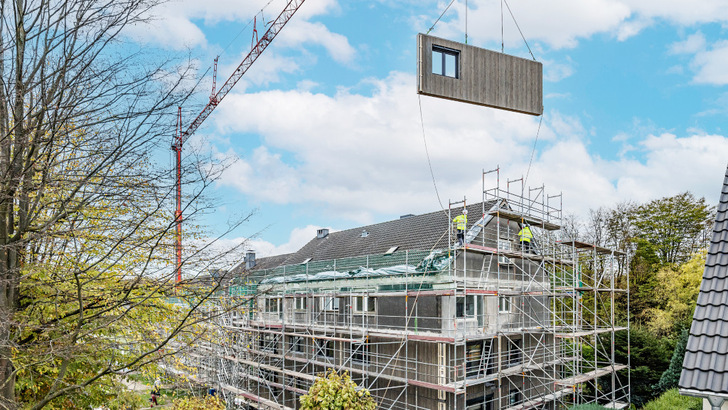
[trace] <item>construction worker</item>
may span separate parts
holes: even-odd
[[[154,407],[154,405],[158,405],[158,398],[160,395],[160,389],[159,384],[155,383],[151,392],[150,405],[150,407]]]
[[[518,232],[519,239],[523,252],[530,253],[535,253],[532,244],[533,234],[529,226],[524,224],[523,228]]]
[[[453,224],[455,225],[457,232],[458,245],[461,246],[464,244],[464,237],[465,231],[467,224],[467,209],[464,208],[461,215],[459,215],[453,219]]]

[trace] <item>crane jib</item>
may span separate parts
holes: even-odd
[[[254,46],[226,82],[222,85],[217,93],[192,122],[186,131],[182,133],[183,142],[195,132],[222,100],[244,75],[250,67],[268,46],[304,2],[306,0],[291,0],[277,18],[271,23],[269,28]]]
[[[300,7],[306,0],[291,0],[280,14],[270,25],[269,29],[259,39],[248,54],[233,73],[217,92],[184,132],[182,133],[181,106],[178,111],[178,119],[175,142],[171,145],[176,154],[176,204],[175,221],[176,229],[175,248],[176,260],[175,269],[176,283],[181,282],[182,260],[182,201],[181,176],[182,172],[181,155],[182,145],[197,129],[214,110],[221,101],[242,77]],[[214,89],[215,79],[213,79],[213,91]],[[218,64],[216,58],[214,66]]]

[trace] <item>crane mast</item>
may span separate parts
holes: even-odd
[[[176,265],[175,263],[176,282],[181,282],[182,250],[182,201],[181,178],[182,174],[181,165],[181,153],[183,144],[199,127],[209,116],[222,100],[245,74],[252,65],[268,46],[306,0],[290,0],[276,19],[271,24],[262,37],[257,38],[257,30],[254,30],[254,40],[257,39],[251,50],[224,84],[215,93],[215,83],[213,79],[213,90],[209,102],[192,122],[186,130],[182,132],[181,107],[178,114],[176,136],[172,148],[176,155],[176,182],[175,243]],[[214,77],[216,77],[217,59],[215,59]]]

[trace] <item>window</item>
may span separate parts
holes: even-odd
[[[475,295],[468,295],[464,297],[456,297],[456,318],[475,317]]]
[[[509,349],[508,356],[509,366],[514,366],[518,365],[522,363],[521,347],[521,339],[512,340],[509,345]]]
[[[294,306],[295,310],[306,310],[307,304],[307,298],[305,297],[295,297],[294,300]]]
[[[280,311],[280,298],[267,298],[265,302],[265,312],[271,313],[275,313]]]
[[[339,309],[339,298],[335,297],[334,297],[325,296],[321,297],[321,309],[324,311],[338,311]]]
[[[504,239],[498,239],[498,250],[505,251],[512,251],[512,243],[510,240]],[[511,263],[511,259],[503,255],[499,255],[498,259],[498,263],[501,264],[507,264]]]
[[[303,353],[305,348],[305,342],[302,336],[293,336],[289,338],[289,350],[292,352],[299,353]]]
[[[399,247],[400,246],[392,246],[392,247],[388,249],[385,253],[385,255],[390,255],[394,253]]]
[[[354,363],[365,364],[369,364],[369,349],[367,343],[351,343],[352,355],[352,360]]]
[[[507,313],[511,312],[511,298],[508,296],[500,296],[499,299],[499,312],[502,313]]]
[[[335,341],[331,340],[315,339],[316,347],[316,355],[329,358],[334,358],[334,342]]]
[[[521,400],[521,395],[518,389],[513,389],[510,391],[509,398],[509,403],[510,405],[514,405],[518,404]]]
[[[440,75],[455,78],[459,78],[458,67],[459,51],[437,46],[433,46],[432,53],[432,73]]]
[[[483,358],[484,360],[483,341],[479,342],[469,342],[466,346],[466,378],[474,378],[481,377],[484,373]]]
[[[275,353],[277,353],[277,342],[275,336],[271,334],[265,334],[260,336],[259,345],[260,350]]]
[[[376,311],[376,298],[368,296],[356,296],[354,302],[354,311],[359,313],[366,312],[368,313]]]

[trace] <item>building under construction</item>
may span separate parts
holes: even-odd
[[[564,408],[573,404],[598,403],[609,408],[626,408],[630,400],[628,358],[615,351],[617,343],[628,343],[629,320],[626,311],[616,311],[615,299],[629,303],[627,290],[618,288],[617,283],[627,283],[628,268],[622,253],[563,237],[559,233],[562,216],[561,195],[550,196],[542,189],[524,189],[522,179],[483,191],[482,200],[476,204],[452,203],[448,209],[421,215],[405,215],[396,220],[337,232],[320,229],[315,238],[295,253],[257,259],[249,252],[225,298],[243,298],[245,307],[218,318],[214,337],[183,358],[193,379],[218,389],[229,403],[245,408],[295,409],[316,378],[330,368],[348,372],[357,384],[368,389],[382,409],[497,409]],[[458,245],[451,221],[465,209],[469,210],[464,245]],[[531,249],[521,249],[518,233],[526,225],[534,232]]]

